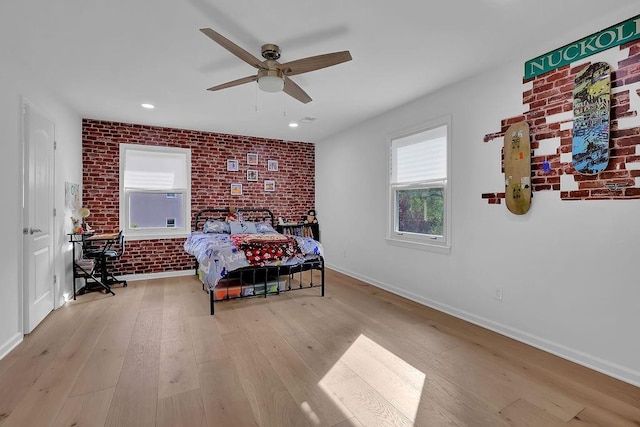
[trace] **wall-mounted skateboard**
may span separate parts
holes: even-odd
[[[609,160],[609,148],[611,80],[611,73],[609,65],[603,62],[599,62],[590,65],[577,75],[574,82],[573,99],[574,120],[573,125],[572,158],[574,168],[577,172],[585,174],[596,174],[607,167]]]
[[[517,215],[525,214],[529,210],[531,203],[531,151],[530,144],[529,125],[525,122],[519,122],[509,127],[505,134],[504,141],[504,161],[505,183],[505,197],[508,210]]]

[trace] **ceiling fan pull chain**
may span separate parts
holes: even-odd
[[[286,98],[284,97],[282,97],[283,101],[283,115],[284,117],[288,116],[286,114]]]
[[[255,88],[255,112],[259,111],[258,110],[258,86],[256,83]]]

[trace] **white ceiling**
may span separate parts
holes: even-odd
[[[421,0],[263,0],[19,0],[4,0],[0,6],[0,53],[18,62],[20,67],[50,88],[82,117],[301,141],[316,141],[438,89],[506,61],[527,60],[638,14],[637,2],[626,0]],[[291,78],[314,99],[305,105],[282,93],[272,94],[257,91],[255,82],[213,93],[205,88],[256,73],[254,69],[203,35],[198,29],[209,26],[259,58],[262,43],[276,43],[282,48],[281,62],[348,49],[353,57],[353,61]],[[290,130],[288,122],[310,116],[318,120]],[[142,102],[154,103],[157,108],[151,111],[140,108]]]

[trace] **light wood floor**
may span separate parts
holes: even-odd
[[[615,380],[527,346],[333,272],[327,272],[327,296],[321,299],[318,289],[290,292],[282,295],[216,304],[216,316],[208,316],[208,298],[194,277],[130,282],[129,287],[116,289],[116,297],[95,293],[84,295],[51,314],[22,344],[0,362],[0,426],[341,426],[415,425],[428,426],[452,425],[475,426],[525,425],[540,426],[640,426],[640,389]]]

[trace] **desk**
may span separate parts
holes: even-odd
[[[83,294],[88,288],[89,281],[100,286],[107,292],[116,295],[111,289],[108,282],[108,273],[105,266],[107,264],[103,253],[107,250],[117,241],[118,233],[98,234],[83,234],[69,234],[69,240],[72,244],[73,274],[73,296],[75,301],[77,293]],[[86,245],[91,242],[97,243],[99,247],[96,248],[98,255],[97,260],[84,258],[76,259],[76,245],[80,245],[80,249],[83,254],[86,249]],[[76,281],[79,277],[85,279],[85,285],[76,292]],[[98,276],[98,269],[100,274]]]

